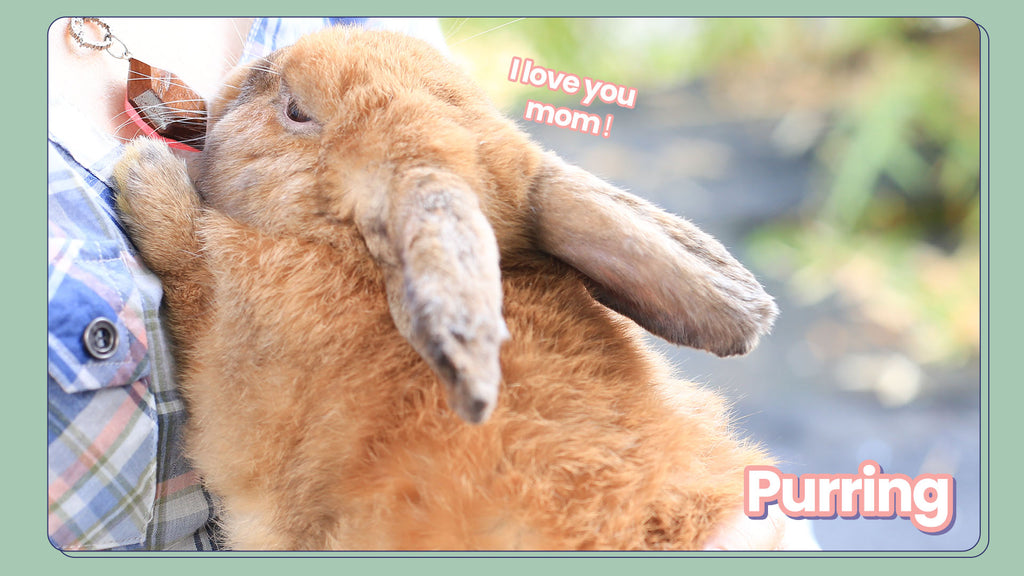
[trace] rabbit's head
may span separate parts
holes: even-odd
[[[394,33],[338,28],[314,34],[234,73],[221,97],[212,106],[205,149],[199,162],[198,187],[208,204],[265,232],[331,243],[341,227],[355,227],[382,271],[394,324],[446,384],[450,405],[465,421],[485,421],[496,404],[500,379],[499,351],[508,334],[503,320],[500,260],[528,251],[543,251],[573,266],[590,279],[594,297],[667,340],[724,355],[745,354],[772,325],[777,307],[750,273],[716,241],[692,225],[618,189],[540,149],[491,105],[469,78],[426,43]]]

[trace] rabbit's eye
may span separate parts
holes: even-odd
[[[291,120],[298,123],[305,123],[310,122],[314,119],[300,108],[294,99],[289,99],[286,109],[286,116]]]

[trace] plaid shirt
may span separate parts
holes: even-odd
[[[186,414],[175,385],[168,336],[159,313],[162,292],[158,279],[142,265],[117,219],[113,206],[112,167],[122,152],[122,145],[111,137],[83,127],[69,104],[50,98],[48,140],[48,533],[53,546],[65,550],[131,549],[216,550],[213,503],[182,454],[181,436]],[[252,25],[242,61],[262,56],[319,27],[341,23],[340,19],[259,19]],[[363,26],[398,28],[444,45],[434,20],[359,20]]]

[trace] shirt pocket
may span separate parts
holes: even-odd
[[[50,237],[48,247],[48,373],[66,393],[73,393],[131,384],[149,375],[150,367],[143,295],[136,285],[132,269],[133,258],[121,242],[110,240],[88,240]]]

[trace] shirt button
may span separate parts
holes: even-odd
[[[110,358],[115,354],[118,343],[118,332],[116,327],[113,322],[103,317],[98,317],[88,324],[84,332],[83,337],[83,343],[89,355],[98,360],[105,360]]]

